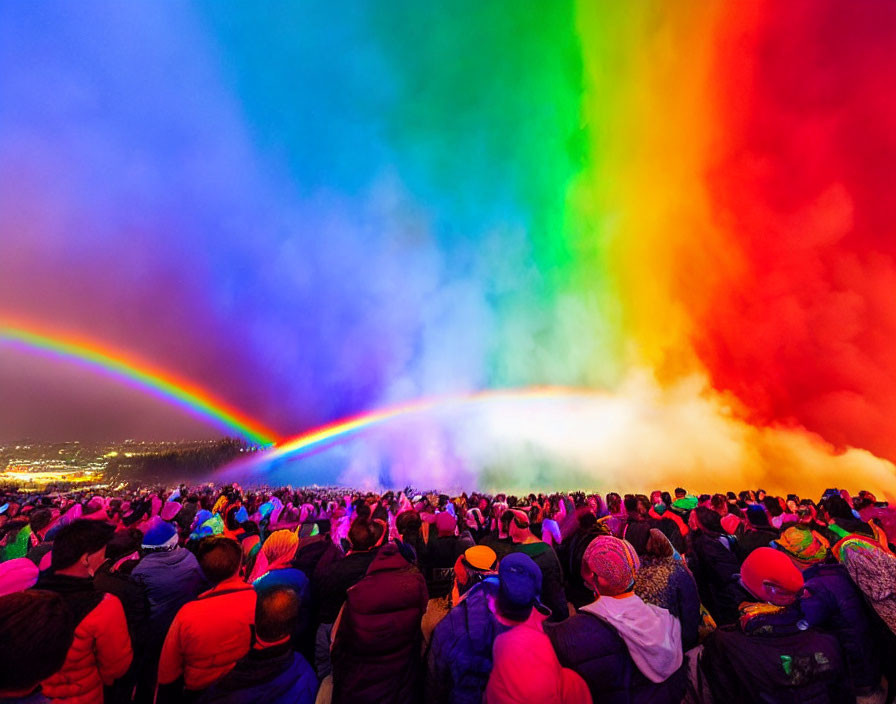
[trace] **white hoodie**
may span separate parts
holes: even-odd
[[[683,661],[680,622],[665,609],[646,603],[635,594],[624,598],[602,597],[581,609],[599,618],[614,628],[624,641],[631,657],[640,671],[654,683],[663,682],[679,668]]]

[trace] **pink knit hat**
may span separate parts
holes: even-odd
[[[732,514],[728,514],[721,518],[721,524],[726,533],[730,535],[734,535],[740,523],[740,521],[738,517]]]
[[[435,523],[439,536],[449,536],[454,534],[457,524],[457,522],[454,516],[447,512],[442,512],[437,515],[435,519]]]
[[[583,563],[595,576],[595,581],[599,588],[601,595],[614,596],[631,590],[640,562],[634,547],[626,541],[612,536],[599,536],[592,541],[586,549],[583,557]]]

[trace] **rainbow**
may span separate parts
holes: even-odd
[[[276,433],[262,424],[215,398],[202,389],[167,372],[154,368],[148,364],[109,350],[92,341],[65,337],[38,330],[0,322],[0,343],[32,353],[47,355],[77,364],[121,381],[132,387],[151,394],[164,401],[181,408],[196,416],[244,437],[251,442],[261,445],[270,445],[277,441]]]
[[[516,401],[566,398],[571,399],[605,397],[602,392],[581,388],[545,386],[514,389],[496,389],[434,396],[372,410],[338,420],[315,428],[282,442],[262,456],[266,463],[291,457],[299,457],[328,445],[337,443],[356,433],[392,420],[421,415],[437,410],[444,411],[474,403],[498,401]]]

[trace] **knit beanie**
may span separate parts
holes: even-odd
[[[740,523],[740,519],[736,516],[732,514],[727,514],[721,518],[721,524],[724,531],[729,535],[734,535]]]
[[[161,513],[161,518],[165,521],[172,521],[178,514],[182,508],[181,504],[175,501],[169,501],[164,504]]]
[[[803,575],[784,553],[769,547],[761,547],[750,553],[742,565],[740,577],[742,585],[757,599],[781,606],[789,605],[803,586]]]
[[[612,536],[598,536],[586,548],[583,558],[583,562],[595,576],[595,583],[603,596],[615,596],[626,592],[632,589],[637,571],[640,566],[639,558],[633,546],[628,542]]]

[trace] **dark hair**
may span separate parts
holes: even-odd
[[[53,518],[52,512],[48,509],[44,508],[34,510],[29,519],[32,532],[37,533],[47,527],[52,522]]]
[[[117,532],[107,545],[106,553],[106,557],[114,562],[140,549],[143,536],[143,532],[133,527],[126,530]]]
[[[767,513],[760,507],[754,505],[747,509],[747,519],[752,525],[757,527],[764,526],[770,526],[770,524]]]
[[[773,518],[784,514],[777,497],[767,496],[763,499],[763,504],[768,512]]]
[[[661,495],[661,499],[663,503],[670,507],[673,501],[671,495],[668,491],[664,491]]]
[[[722,494],[718,493],[711,496],[711,507],[716,511],[720,512],[724,509],[728,502],[726,496]]]
[[[221,536],[209,536],[200,540],[197,547],[196,556],[203,573],[210,583],[215,585],[237,574],[241,565],[242,553],[240,545],[233,539]]]
[[[268,642],[274,642],[291,635],[295,628],[300,608],[300,599],[294,590],[288,587],[280,585],[261,590],[257,597],[255,613],[255,632],[259,639]]]
[[[422,527],[422,521],[418,513],[413,510],[407,510],[398,514],[395,521],[396,529],[399,534],[403,536],[415,536],[419,535]]]
[[[84,519],[77,519],[68,525],[61,528],[55,536],[51,556],[51,566],[53,570],[65,569],[76,564],[84,554],[93,554],[104,548],[111,540],[115,532],[115,527],[98,520]]]
[[[633,512],[637,510],[637,505],[638,501],[636,497],[630,494],[627,494],[624,499],[624,507],[627,512]]]
[[[685,489],[681,487],[677,487],[674,491],[676,495],[680,494],[687,495],[687,493]]]
[[[850,520],[855,518],[848,503],[840,495],[831,495],[822,501],[821,503],[829,517]]]
[[[244,535],[248,537],[252,535],[260,535],[259,525],[253,521],[246,520],[240,524],[240,528],[244,531]]]
[[[721,516],[716,512],[711,509],[704,506],[698,506],[696,509],[697,519],[702,528],[706,531],[718,533],[723,533],[721,522]]]
[[[36,687],[39,683],[57,672],[63,665],[74,638],[75,618],[61,596],[53,592],[38,590],[26,590],[0,597],[0,641],[3,645],[3,666],[0,670],[0,692],[20,692]]]
[[[382,535],[382,526],[362,518],[358,518],[353,521],[349,530],[348,538],[352,548],[352,550],[361,552],[371,550],[377,543]]]

